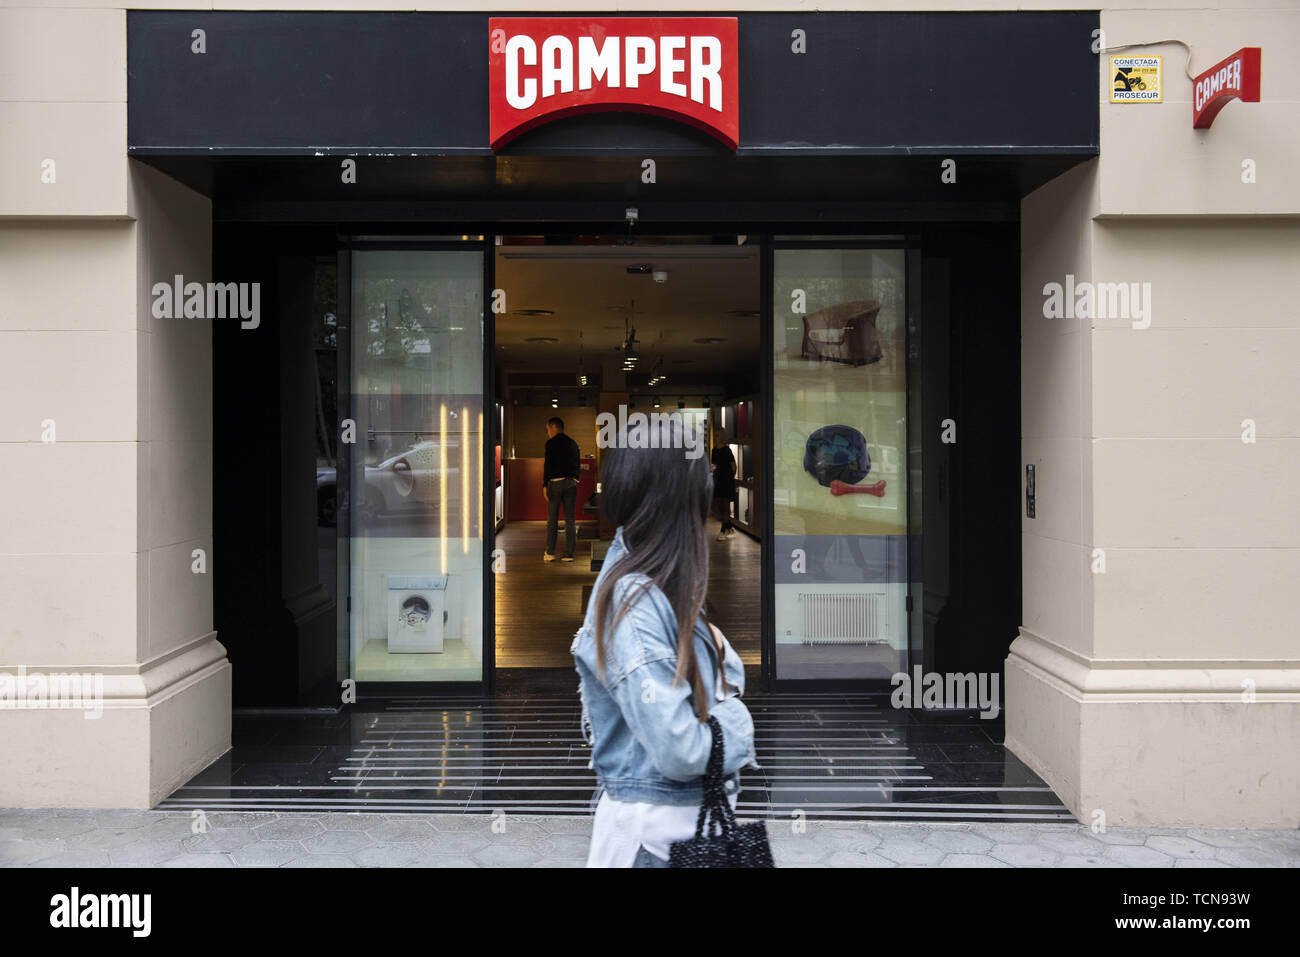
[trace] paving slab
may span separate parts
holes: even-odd
[[[0,810],[0,867],[394,867],[433,868],[572,867],[585,865],[592,823],[589,815],[505,815],[487,813],[213,812],[196,819],[189,811],[109,811],[53,809],[49,810]],[[1050,867],[1054,868],[1139,867],[1300,867],[1300,832],[1278,830],[1123,827],[1095,834],[1088,826],[1057,823],[903,822],[845,820],[792,822],[774,819],[766,823],[778,867]]]

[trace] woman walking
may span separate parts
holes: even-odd
[[[584,621],[572,644],[583,702],[583,722],[600,788],[588,861],[588,867],[666,866],[670,844],[694,837],[712,741],[709,716],[715,717],[723,732],[723,789],[734,808],[740,788],[739,769],[744,766],[756,767],[751,716],[743,702],[744,664],[719,630],[708,623],[703,611],[708,573],[707,520],[711,496],[710,464],[702,458],[689,459],[680,447],[647,449],[613,448],[606,450],[601,475],[601,509],[618,528],[592,591]]]

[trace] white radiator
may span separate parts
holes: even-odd
[[[889,641],[886,596],[882,593],[798,593],[803,615],[803,641],[805,645],[828,644],[883,644]]]

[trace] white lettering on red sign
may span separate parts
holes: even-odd
[[[600,110],[632,110],[674,117],[712,133],[734,149],[738,142],[738,100],[737,27],[735,18],[491,18],[490,35],[505,38],[490,46],[489,73],[492,145],[494,149],[522,131],[561,115]]]
[[[664,93],[688,99],[722,113],[721,40],[715,36],[694,36],[689,38],[689,63],[675,53],[686,50],[688,38],[680,36],[660,36],[657,46],[653,38],[633,36],[624,39],[625,65],[623,74],[627,88],[638,89],[642,77],[652,76],[658,70],[660,77],[659,89]],[[598,50],[592,37],[579,37],[576,61],[576,88],[589,91],[598,83],[609,89],[620,88],[620,38],[609,36]],[[528,109],[537,102],[539,87],[537,77],[527,75],[521,68],[538,66],[538,52],[535,42],[527,35],[515,35],[506,43],[506,101],[515,109]],[[549,35],[541,46],[540,95],[543,99],[575,90],[575,52],[569,38]],[[677,80],[685,72],[690,85]]]
[[[1194,78],[1193,129],[1208,129],[1224,106],[1233,99],[1239,99],[1245,102],[1260,102],[1261,47],[1245,47],[1211,67]]]
[[[1203,109],[1205,104],[1210,98],[1225,90],[1241,92],[1241,60],[1233,61],[1210,76],[1197,82],[1195,91],[1197,112]]]

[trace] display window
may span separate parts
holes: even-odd
[[[354,427],[350,441],[348,551],[351,585],[348,624],[351,677],[359,681],[481,681],[483,677],[483,483],[496,477],[484,474],[483,327],[483,252],[475,250],[356,250],[351,253],[351,408]]]
[[[908,425],[909,412],[905,250],[901,248],[778,248],[773,251],[773,466],[775,674],[780,679],[885,679],[906,668],[909,522]]]

